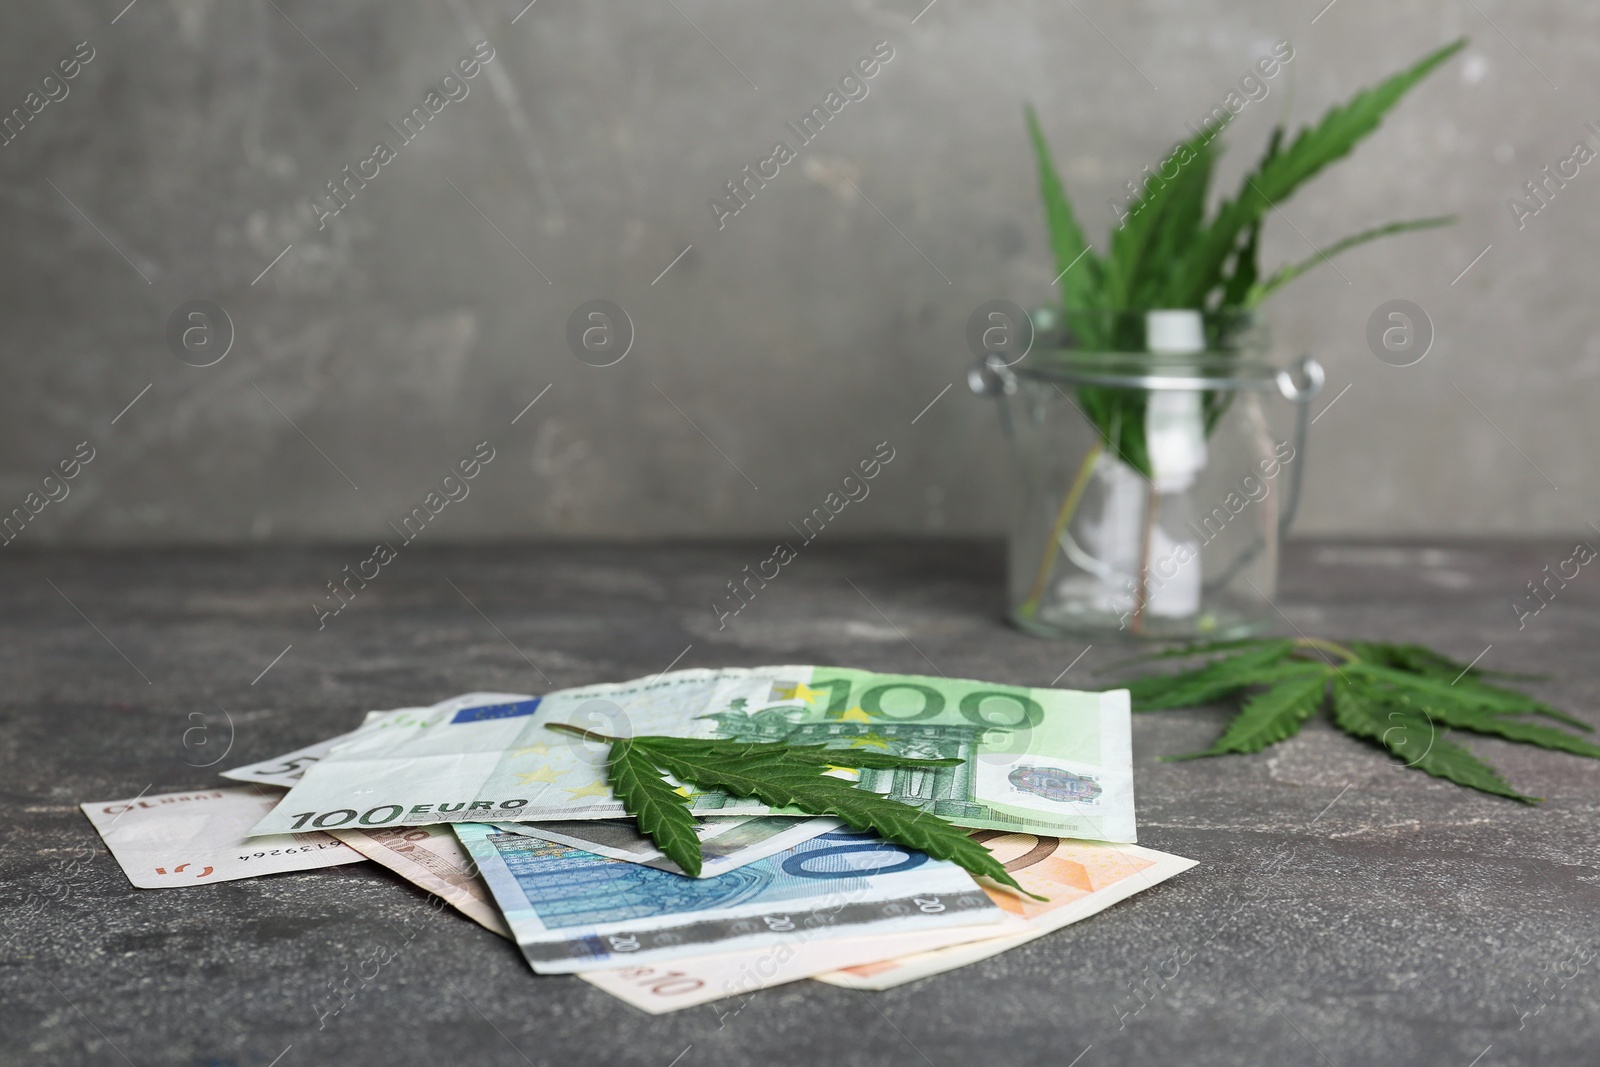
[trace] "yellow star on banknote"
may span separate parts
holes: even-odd
[[[870,723],[873,719],[858,705],[851,708],[839,715],[836,721],[847,722]]]
[[[885,749],[890,749],[890,742],[885,738],[875,733],[868,733],[856,737],[851,740],[849,747],[854,748],[863,748],[867,747]]]
[[[797,682],[793,686],[777,688],[777,692],[780,699],[795,699],[802,700],[809,704],[814,702],[814,698],[828,693],[828,689],[814,689],[801,682]]]
[[[551,750],[548,744],[541,743],[531,745],[515,749],[510,754],[514,757],[518,757],[530,754],[534,754],[548,756]]]
[[[522,786],[536,783],[555,783],[563,772],[558,772],[554,768],[547,766],[530,773],[522,773],[514,775]]]
[[[577,799],[590,796],[603,797],[610,795],[610,788],[602,782],[596,781],[580,788],[564,787],[569,793],[572,799]]]

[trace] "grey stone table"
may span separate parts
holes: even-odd
[[[652,1019],[574,979],[535,977],[512,947],[369,864],[164,892],[132,889],[76,806],[80,802],[215,784],[204,763],[232,739],[225,766],[265,758],[354,725],[366,709],[421,703],[471,689],[531,691],[639,676],[678,666],[813,662],[1049,685],[1085,648],[1026,638],[1000,622],[1001,550],[994,544],[937,542],[811,548],[721,630],[708,604],[765,546],[481,548],[405,554],[320,631],[311,603],[361,550],[6,555],[0,563],[6,672],[0,743],[8,826],[0,846],[0,892],[7,903],[0,952],[0,1063],[7,1065],[610,1064],[1043,1064],[1498,1065],[1595,1063],[1600,1057],[1600,763],[1488,741],[1471,742],[1516,784],[1548,799],[1539,809],[1481,796],[1400,768],[1384,755],[1315,721],[1298,738],[1258,756],[1169,764],[1158,757],[1204,747],[1220,728],[1217,709],[1135,717],[1134,744],[1141,843],[1200,860],[1199,867],[1082,923],[958,972],[870,996],[805,981],[759,994],[736,1014],[712,1006]],[[1513,603],[1542,569],[1571,555],[1570,543],[1486,546],[1300,545],[1289,551],[1279,603],[1283,631],[1415,639],[1488,666],[1549,674],[1539,693],[1596,721],[1600,580],[1584,572],[1520,626]],[[313,1001],[401,928],[413,934],[368,988],[320,1028]],[[1103,687],[1123,649],[1096,643],[1059,684]]]

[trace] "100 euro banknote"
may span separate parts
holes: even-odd
[[[961,868],[867,834],[836,832],[818,836],[789,850],[712,879],[698,880],[473,823],[455,824],[457,834],[489,886],[514,937],[535,972],[570,973],[792,943],[1007,923],[1008,917]]]
[[[220,772],[222,777],[245,782],[291,788],[302,778],[310,767],[325,757],[336,746],[352,738],[361,731],[406,725],[412,717],[432,715],[441,711],[519,701],[531,699],[524,695],[489,692],[478,692],[463,695],[437,705],[367,712],[356,731],[321,740],[274,758]]]
[[[960,765],[936,768],[869,769],[861,772],[861,786],[964,826],[1131,843],[1135,838],[1128,699],[1126,691],[1095,693],[812,666],[778,666],[751,669],[685,670],[630,682],[559,691],[540,697],[463,708],[458,699],[380,729],[359,729],[313,765],[278,807],[255,828],[256,833],[469,821],[504,822],[620,818],[626,813],[605,782],[605,746],[543,729],[546,723],[567,723],[615,736],[650,734],[827,745],[923,758],[955,757]],[[706,791],[693,796],[696,815],[766,814],[772,810],[755,800]]]

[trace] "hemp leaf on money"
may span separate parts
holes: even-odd
[[[546,728],[609,744],[608,777],[614,792],[644,833],[691,878],[699,875],[703,858],[687,796],[664,780],[664,774],[694,786],[759,799],[775,808],[794,808],[813,815],[837,816],[856,829],[875,832],[884,839],[953,862],[964,869],[1026,893],[991,853],[963,830],[928,812],[887,798],[825,773],[830,768],[948,767],[964,762],[958,759],[917,759],[893,754],[782,743],[652,736],[617,738],[565,724],[549,723]]]
[[[1302,638],[1296,639],[1246,639],[1189,646],[1143,658],[1215,656],[1202,666],[1177,673],[1137,678],[1128,685],[1135,712],[1184,708],[1244,696],[1239,712],[1211,748],[1172,759],[1254,752],[1295,735],[1304,723],[1330,702],[1333,722],[1347,733],[1376,743],[1407,765],[1460,785],[1531,804],[1540,800],[1519,792],[1465,748],[1451,741],[1451,730],[1473,733],[1599,759],[1600,746],[1560,729],[1528,720],[1539,716],[1586,732],[1594,729],[1577,718],[1513,690],[1487,683],[1486,677],[1528,677],[1481,670],[1418,645]]]

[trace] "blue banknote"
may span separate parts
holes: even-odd
[[[713,878],[694,879],[634,863],[606,858],[564,844],[505,833],[484,824],[460,823],[455,831],[477,864],[518,943],[536,972],[562,973],[741,950],[766,945],[1000,923],[1006,916],[961,868],[867,834],[845,830],[823,834],[787,850]]]

